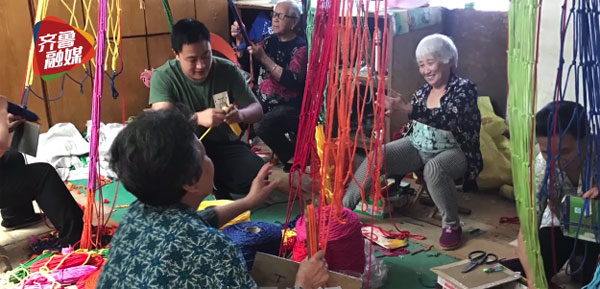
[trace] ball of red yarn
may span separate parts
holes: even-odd
[[[326,254],[325,258],[327,262],[329,270],[348,273],[355,273],[362,274],[364,270],[366,261],[364,251],[364,244],[359,216],[354,212],[344,207],[339,218],[345,222],[341,223],[334,215],[331,219],[330,230],[327,241]],[[293,253],[293,260],[299,262],[305,259],[307,255],[306,242],[306,218],[300,218],[296,224],[297,237]],[[317,221],[328,220],[331,206],[322,206],[317,211]],[[325,236],[325,228],[319,227],[319,235]],[[322,218],[319,214],[323,214]]]

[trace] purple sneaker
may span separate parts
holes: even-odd
[[[453,228],[449,226],[443,228],[442,231],[439,241],[440,246],[445,250],[452,250],[457,248],[460,246],[462,238],[462,230],[460,226]]]

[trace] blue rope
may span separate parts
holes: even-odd
[[[85,73],[85,74],[82,80],[80,81],[78,81],[72,77],[72,76],[67,73],[66,72],[66,76],[74,82],[78,84],[80,88],[80,94],[83,95],[84,93],[84,82],[90,75],[88,70],[86,68]]]
[[[119,95],[119,93],[116,88],[115,83],[115,81],[116,77],[122,73],[124,69],[124,65],[122,57],[119,57],[120,64],[120,68],[118,72],[113,71],[112,75],[110,75],[105,71],[106,76],[110,79],[111,92],[113,99],[117,99]],[[122,56],[121,48],[120,46],[119,49],[120,53]]]
[[[115,79],[118,74],[115,72],[112,73],[112,75],[108,74],[109,73],[105,71],[105,73],[110,82],[111,90],[111,94],[113,98],[114,99],[118,99],[116,98],[120,95],[119,94],[115,86]]]
[[[584,289],[593,289],[600,288],[600,266],[597,267],[593,280],[587,285],[581,288]]]
[[[554,177],[555,172],[550,171],[552,163],[557,164],[558,172],[562,176],[565,168],[569,166],[571,162],[585,153],[586,157],[582,169],[582,190],[587,191],[600,181],[600,154],[594,152],[600,152],[600,71],[599,67],[600,53],[600,23],[598,5],[598,1],[590,0],[572,0],[571,8],[566,16],[564,6],[561,15],[560,44],[560,51],[554,95],[558,95],[558,100],[564,100],[571,75],[575,78],[574,88],[575,101],[583,104],[584,110],[580,111],[576,108],[568,121],[567,128],[563,131],[557,130],[559,148],[561,147],[563,138],[574,121],[577,126],[577,151],[574,157],[562,163],[560,149],[554,156],[551,150],[552,141],[548,141],[548,160],[541,189],[538,198],[541,204],[545,200],[553,200],[554,188],[549,188],[549,179]],[[573,24],[573,59],[567,69],[564,85],[559,91],[562,83],[562,72],[565,64],[564,55],[564,48],[566,37],[566,32],[570,24]],[[586,140],[586,151],[582,153],[582,147],[579,136],[584,133],[579,125],[581,119],[588,113],[589,128],[587,132],[589,136]],[[547,126],[548,138],[552,139],[557,124],[562,122],[560,118],[555,119],[554,113],[551,113]],[[573,245],[569,260],[575,255],[579,233],[583,219],[583,212],[580,217]],[[583,210],[589,211],[591,201],[585,200]],[[582,270],[584,262],[570,274],[576,274]],[[555,180],[555,185],[562,186],[563,179]],[[584,261],[587,257],[587,242],[585,242],[584,255]],[[599,232],[596,232],[596,243],[600,240]],[[554,109],[556,112],[558,102],[554,102]],[[564,30],[562,24],[566,17]]]
[[[245,260],[248,271],[251,271],[256,252],[263,252],[274,255],[278,255],[282,237],[282,226],[265,222],[245,222],[232,225],[225,228],[224,227],[223,234],[231,239],[239,248]],[[252,230],[257,228],[260,230]]]
[[[593,152],[599,152],[600,136],[600,130],[598,126],[598,109],[600,106],[600,96],[597,94],[600,87],[598,80],[598,60],[600,53],[600,46],[598,42],[600,33],[598,17],[598,1],[580,0],[576,9],[575,0],[573,0],[572,10],[576,11],[576,17],[575,17],[573,54],[574,62],[578,55],[579,61],[578,68],[575,72],[575,94],[578,103],[580,88],[579,78],[583,81],[582,90],[584,107],[585,111],[589,111],[589,120],[592,135],[588,140],[587,158],[586,159],[583,174],[582,183],[584,191],[588,191],[593,186],[591,182],[598,179],[600,171],[598,168],[599,162],[598,155]],[[580,216],[575,236],[573,248],[569,258],[570,261],[575,254],[578,241],[579,232],[582,225],[584,212],[589,212],[590,206],[590,199],[585,199],[583,207],[583,211]],[[567,265],[567,274],[572,275],[576,274],[582,270],[585,262],[582,262],[578,269],[568,274],[569,265]],[[584,241],[584,251],[583,260],[587,259],[588,243]],[[596,168],[592,166],[595,157]],[[596,234],[596,242],[598,242],[598,234]]]

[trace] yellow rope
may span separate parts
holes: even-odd
[[[110,57],[111,65],[111,69],[116,72],[117,68],[117,61],[120,55],[119,50],[121,38],[121,33],[120,26],[122,10],[121,7],[121,0],[111,0],[108,7],[107,32],[106,36],[107,42],[107,60],[105,63],[104,70],[108,71],[108,58]],[[83,1],[84,14],[84,23],[83,28],[80,27],[76,15],[76,4],[77,0],[73,0],[74,2],[72,6],[70,6],[64,0],[60,0],[71,15],[68,24],[81,29],[86,32],[92,34],[93,38],[97,40],[97,34],[96,29],[92,23],[91,10],[91,5],[93,0]],[[96,64],[95,59],[91,59],[92,67],[95,68]],[[82,67],[87,70],[85,62]],[[94,44],[94,48],[97,49],[97,44]],[[115,10],[117,15],[113,17]]]
[[[94,39],[96,39],[97,35],[94,25],[91,25],[91,19],[90,15],[91,3],[92,0],[88,0],[86,3],[86,1],[82,1],[84,6],[85,14],[84,19],[85,17],[85,23],[83,28],[83,32],[84,31],[88,32],[88,27],[92,28],[91,29],[91,33]],[[92,65],[94,68],[95,66],[95,59],[93,58],[91,59]],[[85,70],[87,70],[87,68],[85,64],[82,65]],[[96,44],[94,44],[94,49],[96,48]]]
[[[91,20],[90,14],[91,2],[93,0],[89,0],[86,2],[87,1],[83,1],[84,8],[85,12],[85,22],[83,30],[87,32],[88,28],[88,26],[91,27],[92,33],[91,33],[94,37],[95,38],[97,34],[93,25],[90,24]]]
[[[69,25],[73,26],[73,22],[75,22],[75,26],[78,27],[79,27],[78,20],[77,22],[77,17],[75,16],[75,12],[77,0],[73,0],[73,2],[72,7],[68,7],[70,6],[63,0],[61,0],[62,3],[65,7],[70,13],[71,15],[69,21]]]
[[[28,61],[25,83],[25,88],[29,87],[32,85],[34,77],[33,66],[33,62],[35,46],[35,42],[32,36],[29,54]],[[47,12],[48,4],[48,0],[39,0],[36,10],[35,24],[42,20],[45,16]]]
[[[212,127],[209,127],[202,135],[199,139],[201,142],[207,134],[211,131]]]
[[[107,45],[107,55],[110,55],[111,59],[111,69],[115,72],[117,69],[117,60],[119,56],[119,50],[121,34],[120,27],[119,29],[121,14],[121,4],[120,0],[111,0],[108,8],[107,31],[106,35]],[[116,9],[116,19],[113,24],[113,13]],[[106,60],[104,70],[108,70],[108,62]]]

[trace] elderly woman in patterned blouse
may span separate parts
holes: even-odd
[[[297,134],[308,60],[307,42],[303,35],[301,24],[301,10],[296,0],[282,0],[277,3],[272,12],[272,26],[273,34],[265,39],[263,44],[255,44],[248,47],[248,53],[242,56],[247,57],[250,53],[260,65],[260,69],[257,89],[255,91],[257,98],[263,107],[264,117],[255,127],[256,134],[270,147],[281,162],[285,165],[284,169],[288,170],[290,166],[288,162],[293,158],[295,147],[295,135]],[[231,35],[236,38],[241,39],[241,34],[238,25],[236,21],[231,27]]]
[[[477,103],[477,91],[474,83],[455,74],[458,56],[456,48],[451,39],[443,35],[436,34],[428,36],[421,40],[416,49],[416,57],[420,73],[427,83],[416,91],[410,103],[397,94],[386,99],[387,113],[397,109],[409,114],[410,122],[405,126],[402,138],[385,145],[385,166],[388,175],[402,176],[408,173],[422,170],[430,195],[442,214],[443,228],[439,243],[442,248],[449,250],[460,246],[462,231],[459,221],[455,180],[463,179],[465,187],[476,187],[475,180],[483,166],[479,143],[481,118]],[[343,200],[345,207],[354,208],[361,200],[361,186],[367,176],[368,163],[364,161],[355,173],[356,180],[351,181]]]
[[[263,201],[278,183],[267,181],[273,165],[265,165],[254,180],[248,195],[230,204],[199,212],[195,211],[203,199],[212,192],[214,167],[194,133],[194,124],[188,121],[192,112],[184,114],[177,109],[144,112],[121,131],[110,148],[111,159],[110,164],[127,190],[139,199],[131,205],[112,240],[110,252],[96,288],[252,288],[258,287],[247,270],[240,249],[217,229],[244,211],[252,209]],[[301,263],[296,275],[296,285],[305,288],[316,288],[327,281],[328,276],[323,251],[319,252]]]

